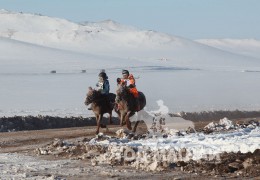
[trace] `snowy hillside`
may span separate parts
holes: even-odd
[[[144,63],[137,62],[137,60],[127,61],[123,61],[122,58],[118,58],[106,56],[106,57],[99,55],[94,55],[87,53],[79,53],[71,51],[52,48],[47,47],[33,44],[25,42],[14,40],[7,38],[0,37],[0,47],[1,51],[0,58],[0,73],[48,73],[52,70],[54,70],[65,73],[66,72],[81,72],[81,70],[88,70],[108,68],[118,68],[129,67],[133,63],[137,66],[143,67]]]
[[[260,69],[260,63],[259,59],[251,57],[237,55],[237,54],[221,50],[198,43],[194,41],[157,32],[153,31],[141,30],[131,27],[125,26],[110,20],[94,23],[74,23],[66,20],[39,15],[18,13],[1,10],[0,15],[1,20],[0,25],[0,37],[5,37],[11,39],[47,47],[83,53],[100,55],[102,54],[108,56],[126,59],[123,63],[127,63],[127,59],[135,66],[135,60],[151,63],[156,63],[163,66],[176,66],[198,68],[220,68],[225,69],[230,68],[242,70],[245,69]],[[167,62],[160,62],[161,59],[168,60]]]
[[[255,39],[199,39],[201,40],[197,40],[197,42],[204,44],[227,51],[234,53],[243,55],[251,57],[260,58],[260,41]]]

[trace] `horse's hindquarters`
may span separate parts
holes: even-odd
[[[140,110],[144,108],[146,105],[146,99],[145,95],[141,92],[139,92],[139,97],[138,98],[139,100]]]
[[[108,97],[109,95],[109,101],[113,103],[115,102],[116,95],[113,93],[109,93]]]

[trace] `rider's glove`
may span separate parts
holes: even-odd
[[[118,84],[122,81],[121,80],[120,78],[117,78],[117,82]]]

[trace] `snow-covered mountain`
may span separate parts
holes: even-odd
[[[54,70],[61,72],[74,72],[82,70],[86,70],[101,69],[109,67],[110,68],[117,68],[130,67],[133,62],[137,66],[141,66],[145,63],[141,63],[135,59],[131,62],[122,60],[122,58],[108,57],[110,56],[95,55],[87,53],[82,53],[59,49],[51,48],[46,46],[42,46],[21,41],[14,40],[9,38],[0,37],[0,47],[1,51],[0,56],[0,73],[45,73]]]
[[[260,58],[260,41],[255,39],[201,39],[196,41],[213,47],[214,47],[227,51],[234,53],[243,55],[251,57]]]
[[[133,66],[141,64],[136,64],[136,60],[141,61],[145,63],[163,66],[177,66],[193,68],[213,68],[256,69],[260,69],[260,60],[255,56],[238,55],[235,51],[226,51],[183,38],[157,32],[153,31],[142,30],[132,27],[125,26],[110,20],[94,23],[76,23],[61,19],[34,14],[28,14],[11,12],[4,10],[0,10],[0,37],[3,37],[39,46],[69,51],[76,53],[84,54],[101,55],[108,57],[113,57],[116,59],[122,59],[124,64],[129,64]],[[77,60],[79,55],[74,58],[68,55],[67,59]],[[165,63],[158,60],[167,60]],[[48,55],[50,58],[52,55]],[[19,56],[21,59],[23,56]]]

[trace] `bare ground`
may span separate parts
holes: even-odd
[[[0,179],[10,179],[14,178],[21,179],[210,179],[225,179],[242,178],[237,171],[222,173],[215,173],[211,170],[207,171],[202,166],[210,166],[204,163],[200,165],[193,162],[187,163],[189,164],[176,165],[161,172],[147,172],[138,170],[125,166],[116,166],[106,165],[92,166],[89,159],[79,160],[74,160],[60,156],[54,156],[50,155],[44,156],[37,156],[35,152],[36,149],[51,143],[54,139],[58,138],[71,141],[81,141],[84,139],[89,139],[94,138],[95,126],[90,126],[88,127],[78,127],[58,129],[38,130],[27,131],[9,132],[0,133]],[[243,179],[260,179],[259,172],[252,169],[248,172],[248,175],[243,177]],[[115,135],[115,132],[122,127],[115,125],[110,125],[108,133],[105,128],[101,130],[108,135]],[[254,154],[248,154],[246,158],[251,158],[257,161],[255,166],[251,167],[253,168],[260,169],[259,162],[259,152]],[[198,121],[194,123],[196,130],[200,129],[206,125],[209,121]],[[252,118],[241,118],[234,121],[245,122],[252,120]],[[228,155],[235,161],[239,156],[233,154],[233,156]],[[141,125],[138,131],[145,131],[145,126]],[[196,171],[196,167],[202,169],[202,171]],[[225,164],[234,162],[232,161],[225,161]],[[258,121],[260,118],[253,118]],[[246,159],[245,155],[240,155],[242,156]]]

